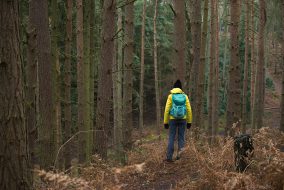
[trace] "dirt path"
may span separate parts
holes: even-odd
[[[194,180],[198,175],[193,169],[193,168],[189,170],[189,168],[185,166],[189,165],[194,165],[188,154],[184,156],[181,160],[176,161],[172,163],[163,162],[159,163],[148,161],[143,169],[143,173],[133,169],[117,175],[117,179],[119,182],[121,189],[149,190],[166,190],[175,189],[179,182],[185,179]]]
[[[193,151],[190,149],[189,142],[187,144],[180,160],[176,160],[172,163],[170,163],[163,161],[165,158],[165,152],[167,144],[167,140],[163,139],[165,140],[160,141],[156,140],[149,142],[144,143],[140,145],[141,150],[146,150],[143,154],[137,149],[135,155],[130,156],[129,159],[131,160],[128,166],[120,168],[114,169],[115,177],[116,185],[117,183],[116,189],[143,190],[167,190],[174,189],[178,186],[181,181],[188,180],[194,181],[198,175],[197,174],[198,169],[194,169],[196,166],[196,160],[192,158],[190,151]]]

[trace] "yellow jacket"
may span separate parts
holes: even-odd
[[[168,124],[169,122],[169,120],[175,119],[174,117],[169,114],[172,107],[172,94],[182,93],[183,94],[186,96],[186,103],[187,115],[183,118],[186,119],[187,123],[191,123],[192,121],[192,112],[191,107],[188,96],[179,88],[174,88],[169,92],[172,93],[168,96],[165,109],[164,116],[164,124]]]

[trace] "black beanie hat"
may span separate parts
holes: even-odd
[[[182,84],[180,80],[178,80],[174,83],[173,88],[178,88],[182,89]]]

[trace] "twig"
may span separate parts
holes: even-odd
[[[86,133],[98,131],[105,131],[103,130],[90,130],[86,131],[79,131],[76,133],[71,137],[64,143],[62,144],[58,150],[57,154],[55,159],[53,168],[56,168],[57,160],[58,162],[58,157],[61,151],[64,146],[78,135],[82,133]]]
[[[133,0],[131,1],[130,1],[120,6],[116,7],[116,9],[123,8],[123,7],[135,2],[137,0]]]
[[[174,9],[171,4],[168,4],[174,14],[175,18],[176,17],[176,13]]]
[[[267,107],[269,108],[264,108],[264,110],[279,109],[281,108],[279,107]]]
[[[114,35],[112,38],[113,41],[117,35],[118,37],[118,35],[122,30],[122,28],[120,28]]]

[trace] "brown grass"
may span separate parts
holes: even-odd
[[[194,140],[189,133],[187,140],[187,145],[182,155],[182,159],[171,164],[164,163],[167,140],[159,141],[155,140],[151,142],[143,143],[134,147],[133,151],[129,152],[129,164],[124,167],[111,167],[97,156],[94,156],[92,164],[82,169],[80,177],[86,186],[80,186],[79,182],[77,188],[106,189],[201,189],[231,190],[238,189],[269,189],[281,190],[284,186],[284,153],[280,152],[279,148],[284,146],[284,134],[275,129],[265,128],[261,128],[258,133],[253,136],[255,152],[252,160],[244,173],[235,173],[233,145],[233,140],[229,139],[225,140],[220,137],[216,138],[214,144],[210,145],[207,143],[206,136],[201,135],[199,140]],[[65,178],[65,182],[60,185],[66,184],[70,186],[66,181],[78,178]],[[52,187],[56,187],[55,184],[61,181],[53,179]],[[65,174],[58,174],[57,179],[60,176]],[[44,182],[46,178],[42,178]]]

